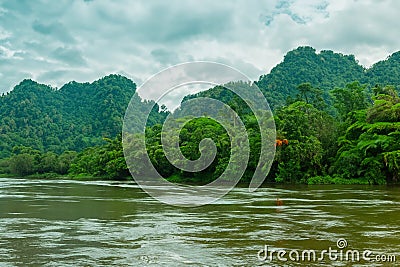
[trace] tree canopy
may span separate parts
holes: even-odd
[[[312,47],[300,47],[286,54],[283,61],[253,84],[244,82],[231,82],[229,86],[239,88],[245,92],[251,92],[257,84],[273,108],[277,133],[276,154],[266,181],[276,183],[348,183],[371,184],[400,183],[400,99],[399,95],[400,77],[400,51],[366,69],[357,63],[354,57],[328,51],[317,53]],[[99,177],[111,179],[120,179],[129,175],[121,143],[121,127],[126,108],[136,90],[136,84],[121,75],[110,75],[91,83],[71,82],[58,89],[29,80],[24,80],[10,92],[0,97],[0,172],[20,176],[49,174],[79,177]],[[161,142],[163,131],[162,123],[169,113],[164,107],[160,109],[157,105],[153,108],[144,135],[131,138],[146,138],[146,148],[152,164],[168,181],[205,184],[217,178],[225,169],[231,156],[231,141],[241,141],[242,136],[229,137],[226,129],[216,121],[206,116],[189,120],[179,134],[179,149],[185,157],[191,160],[197,159],[201,152],[200,141],[205,138],[211,138],[216,145],[217,155],[209,167],[198,173],[183,172],[171,164],[166,157]],[[261,132],[269,129],[260,128],[255,115],[244,99],[222,86],[217,86],[206,91],[186,96],[182,102],[182,108],[189,100],[201,97],[207,97],[219,100],[230,106],[238,115],[246,127],[250,149],[249,162],[241,181],[248,184],[257,166],[261,148]],[[144,119],[144,111],[155,103],[150,101],[143,101],[135,94],[133,101],[135,121]],[[133,141],[129,150],[133,158],[140,157]],[[208,108],[197,106],[197,111],[202,112]],[[185,115],[183,110],[174,111]]]

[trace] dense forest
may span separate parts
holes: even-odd
[[[255,82],[267,98],[273,110],[277,133],[276,155],[266,182],[281,183],[327,183],[382,184],[400,182],[400,51],[366,69],[359,64],[354,57],[328,51],[317,53],[312,47],[300,47],[286,54],[282,62]],[[80,178],[122,179],[129,176],[121,143],[121,126],[126,107],[137,87],[131,80],[118,75],[110,75],[92,83],[81,83],[71,82],[58,89],[25,79],[11,91],[0,98],[0,172],[4,175],[54,177],[62,175]],[[207,118],[193,119],[185,125],[179,136],[181,152],[188,158],[194,160],[200,156],[199,142],[207,137],[214,141],[218,152],[217,156],[208,168],[198,173],[183,172],[169,163],[164,154],[161,144],[162,123],[169,112],[155,105],[146,130],[146,147],[152,163],[163,176],[171,181],[189,183],[207,183],[218,177],[226,168],[230,155],[230,141],[227,132],[219,123]],[[242,179],[242,183],[248,183],[256,167],[260,149],[260,131],[255,116],[243,101],[222,86],[216,87],[184,98],[182,105],[189,99],[205,96],[221,100],[233,108],[239,115],[248,132],[250,148],[250,160]],[[135,97],[138,119],[143,119],[142,111],[154,103]],[[250,91],[253,86],[240,83],[233,83],[229,86],[247,86]]]
[[[24,80],[10,92],[0,97],[0,158],[8,157],[15,152],[16,147],[21,146],[30,147],[41,152],[53,152],[59,154],[67,150],[80,151],[84,148],[104,144],[103,137],[114,137],[120,134],[123,117],[127,106],[136,89],[136,84],[121,75],[110,75],[91,83],[83,83],[71,82],[58,89],[37,83],[31,80]],[[143,114],[141,108],[154,104],[150,102],[141,102],[141,98],[135,98],[137,105],[137,115],[139,119]],[[163,120],[154,113],[150,123],[158,123]]]

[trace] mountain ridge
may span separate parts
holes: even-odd
[[[79,151],[85,148],[103,143],[103,137],[114,137],[120,133],[123,117],[127,106],[136,90],[136,84],[127,78],[120,75],[109,75],[91,83],[84,83],[70,82],[58,89],[26,79],[21,82],[10,92],[0,97],[0,158],[8,156],[12,151],[14,146],[30,146],[41,151],[52,151],[58,153],[68,150],[74,150]],[[138,105],[152,105],[152,102],[143,102],[138,98],[134,98]]]
[[[52,151],[58,153],[67,150],[74,150],[79,151],[90,146],[101,144],[103,137],[114,137],[120,133],[124,114],[129,102],[136,91],[136,84],[131,80],[121,75],[111,74],[92,82],[68,82],[58,89],[27,79],[22,81],[11,91],[4,94],[0,97],[0,158],[10,156],[14,146],[29,146],[42,151]],[[262,75],[256,83],[263,92],[273,110],[284,106],[288,97],[296,97],[297,87],[300,83],[309,82],[312,86],[322,89],[325,98],[329,98],[329,91],[337,87],[342,87],[355,80],[370,86],[391,84],[400,89],[400,51],[394,53],[384,60],[379,61],[368,68],[361,66],[353,55],[345,55],[328,50],[324,50],[317,53],[313,47],[305,46],[289,51],[280,63],[275,66],[268,74]],[[212,96],[212,88],[193,96]],[[155,102],[144,102],[140,99],[136,99],[139,111],[141,105],[151,105]],[[163,116],[155,114],[152,124],[161,121]],[[141,116],[138,110],[138,118]]]

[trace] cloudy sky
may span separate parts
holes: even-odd
[[[134,80],[139,85],[151,75],[169,66],[186,61],[201,60],[213,61],[228,64],[242,71],[254,80],[280,62],[286,52],[300,45],[310,45],[319,50],[329,49],[346,54],[354,54],[361,64],[368,66],[400,49],[400,40],[398,32],[400,27],[400,1],[395,0],[389,1],[314,0],[308,1],[280,0],[248,1],[220,0],[185,1],[181,0],[135,0],[107,1],[103,0],[13,1],[0,0],[0,92],[8,91],[23,79],[28,78],[57,87],[69,81],[92,81],[111,73],[122,74]]]

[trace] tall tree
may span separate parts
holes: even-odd
[[[334,100],[334,105],[341,119],[345,120],[348,113],[358,110],[367,108],[371,104],[367,95],[366,89],[366,85],[362,85],[357,81],[348,84],[342,88],[336,88],[331,90],[331,94]]]

